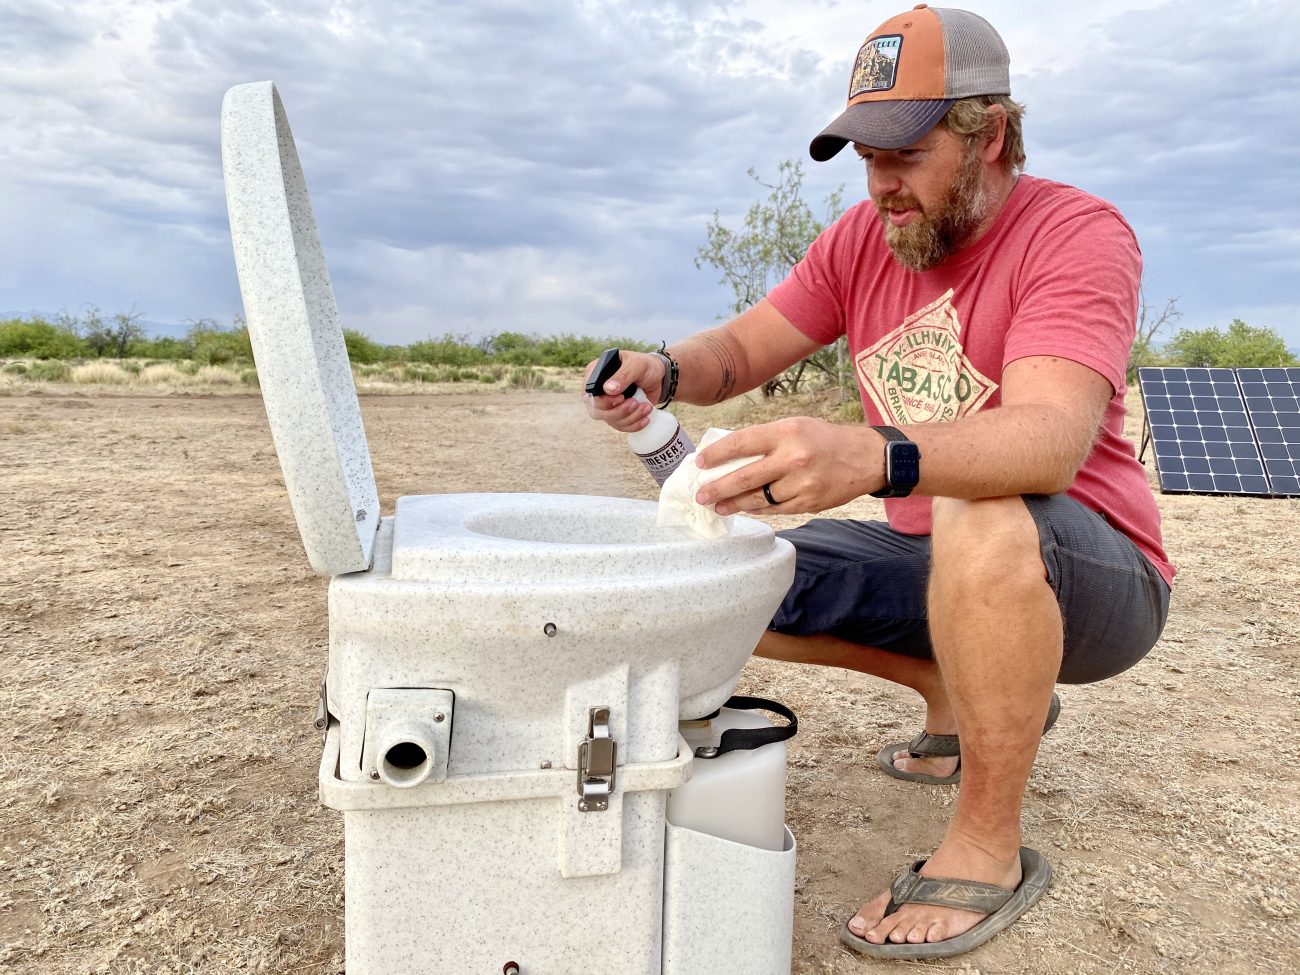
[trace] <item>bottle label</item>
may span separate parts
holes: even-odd
[[[695,448],[688,436],[678,424],[675,434],[664,446],[651,453],[636,453],[656,482],[661,487],[670,475]]]

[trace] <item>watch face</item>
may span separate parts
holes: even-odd
[[[920,451],[915,443],[889,443],[887,476],[890,487],[907,489],[914,488],[919,480],[919,471]]]

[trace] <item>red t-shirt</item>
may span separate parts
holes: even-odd
[[[804,258],[768,296],[775,307],[809,338],[828,344],[846,333],[868,422],[894,425],[955,420],[972,412],[999,406],[1002,370],[1007,363],[1028,356],[1056,356],[1083,364],[1108,379],[1116,392],[1106,410],[1098,440],[1067,492],[1129,537],[1170,583],[1175,571],[1163,552],[1158,508],[1132,443],[1124,437],[1126,364],[1134,334],[1142,258],[1132,230],[1112,205],[1072,187],[1022,174],[994,225],[980,240],[929,271],[916,273],[897,264],[888,247],[873,203],[859,203],[817,238]],[[915,496],[885,502],[890,526],[908,535],[930,533],[931,498]]]

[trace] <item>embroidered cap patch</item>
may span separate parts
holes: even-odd
[[[849,99],[868,92],[889,90],[894,86],[902,36],[895,34],[876,37],[866,42],[858,53],[850,84]]]

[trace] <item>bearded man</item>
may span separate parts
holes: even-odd
[[[1141,261],[1133,232],[1113,206],[1071,187],[1023,174],[1022,108],[1010,98],[1008,50],[992,27],[974,13],[922,6],[890,19],[869,36],[856,57],[846,110],[810,144],[814,160],[826,161],[850,143],[865,162],[870,197],[821,235],[785,281],[739,318],[652,355],[624,353],[622,367],[587,404],[592,415],[627,433],[647,424],[650,407],[620,394],[632,382],[657,399],[709,404],[752,389],[827,343],[847,334],[867,423],[847,426],[797,417],[738,431],[700,453],[702,468],[756,455],[763,458],[703,487],[695,499],[720,513],[791,514],[825,511],[867,494],[885,498],[886,523],[817,519],[783,534],[797,548],[796,579],[755,653],[769,658],[853,669],[915,689],[927,705],[924,728],[914,739],[881,748],[876,763],[889,776],[923,784],[961,784],[955,812],[938,850],[857,910],[840,933],[848,946],[876,957],[939,958],[971,949],[1021,916],[1046,890],[1052,870],[1043,857],[1021,843],[1020,809],[1039,740],[1060,709],[1053,684],[1099,681],[1136,664],[1156,642],[1166,619],[1174,569],[1163,552],[1156,500],[1123,430],[1126,362],[1134,335]]]

